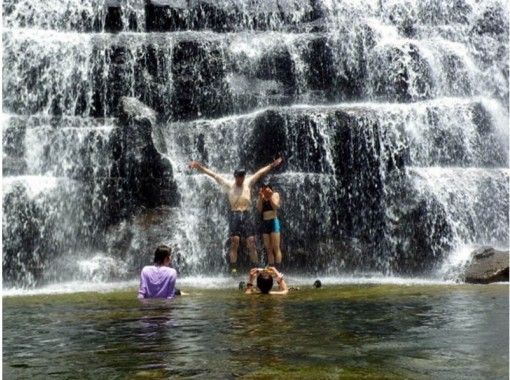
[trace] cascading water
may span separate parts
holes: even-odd
[[[285,159],[284,166],[269,176],[283,197],[282,215],[284,260],[289,269],[300,272],[414,274],[452,278],[474,245],[508,246],[508,4],[504,1],[450,0],[393,1],[287,0],[255,1],[167,0],[45,1],[10,0],[3,3],[3,286],[30,286],[73,279],[106,280],[135,276],[140,266],[150,261],[153,245],[163,242],[175,246],[177,266],[185,274],[213,274],[223,271],[227,249],[227,204],[217,185],[207,177],[190,172],[185,163],[195,158],[227,177],[241,164],[253,172],[280,153]],[[122,97],[135,97],[157,112],[157,119],[151,117],[133,126],[116,115]]]

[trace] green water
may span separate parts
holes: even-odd
[[[170,302],[161,301],[142,303],[135,299],[136,289],[106,293],[78,293],[63,295],[3,297],[3,379],[155,379],[166,378],[223,379],[234,378],[257,379],[342,379],[346,378],[391,379],[508,379],[508,285],[485,286],[452,285],[338,285],[315,290],[303,288],[286,296],[246,296],[237,290],[183,289],[191,294]]]

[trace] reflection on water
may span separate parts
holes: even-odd
[[[269,378],[273,377],[294,378],[364,377],[389,378],[508,378],[508,286],[446,286],[344,285],[319,290],[303,289],[284,297],[246,296],[235,290],[210,290],[191,289],[189,295],[170,302],[162,301],[142,303],[135,299],[136,292],[92,293],[3,298],[3,378],[92,378],[96,379],[127,378]]]

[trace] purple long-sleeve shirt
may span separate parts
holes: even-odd
[[[175,285],[177,277],[177,273],[175,269],[170,267],[162,266],[148,265],[143,268],[140,277],[140,284],[138,296],[139,299],[148,298],[173,298],[175,295]]]

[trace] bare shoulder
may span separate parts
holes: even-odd
[[[247,175],[245,179],[245,183],[249,186],[250,186],[250,187],[254,185],[256,181],[255,176],[256,175]]]

